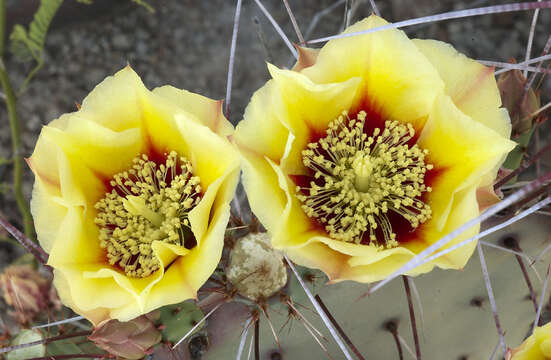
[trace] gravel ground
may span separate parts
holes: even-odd
[[[122,1],[106,4],[100,1],[92,7],[76,6],[67,0],[47,39],[45,53],[45,64],[28,89],[20,97],[18,107],[23,134],[23,155],[30,156],[41,127],[63,113],[75,110],[75,102],[79,102],[104,78],[130,63],[150,89],[166,83],[214,98],[225,97],[227,69],[235,2],[226,0],[165,0],[149,1],[156,10],[154,14],[129,2]],[[456,20],[413,27],[407,30],[409,36],[435,38],[449,42],[470,56],[479,59],[506,61],[512,58],[522,62],[532,12],[521,12]],[[266,59],[280,66],[289,65],[292,60],[288,50],[253,1],[243,1],[234,75],[231,121],[238,121],[251,94],[264,83],[268,76],[265,64]],[[384,17],[391,21],[396,21],[455,9],[491,5],[494,1],[455,1],[415,0],[415,7],[410,6],[411,0],[376,1]],[[306,30],[315,14],[333,4],[334,0],[288,0],[301,27]],[[264,0],[265,5],[292,41],[298,41],[281,0]],[[342,19],[342,5],[321,20],[310,37],[322,36],[338,32]],[[551,11],[543,11],[540,15],[533,51],[534,56],[541,52],[551,28]],[[10,136],[6,113],[3,109],[0,113],[0,157],[7,158],[11,156]],[[28,4],[35,0],[15,0],[11,2],[8,22],[28,21]],[[0,211],[18,224],[18,218],[11,193],[0,194]],[[8,58],[6,66],[14,83],[21,83],[30,65],[21,65]],[[10,184],[10,165],[0,165],[0,183]],[[367,1],[363,1],[356,13],[356,19],[367,15],[372,11]],[[24,185],[25,193],[28,197],[32,186],[32,174],[26,169]],[[551,83],[549,79],[544,86],[543,94],[551,94]],[[0,264],[6,260],[3,256],[12,256],[7,252],[0,251]],[[259,41],[259,28],[265,43]]]

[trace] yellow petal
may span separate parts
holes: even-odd
[[[424,226],[423,238],[429,246],[475,217],[479,215],[479,208],[476,195],[476,187],[473,186],[456,193],[446,223],[441,229],[438,222],[439,221],[431,219]],[[441,268],[450,269],[462,269],[466,264],[476,247],[477,241],[473,241],[445,255],[434,260],[433,264],[437,265]],[[479,233],[480,225],[478,224],[467,229],[446,245],[443,250],[471,237]]]
[[[444,85],[437,71],[427,59],[401,30],[389,29],[373,33],[332,40],[321,49],[314,65],[301,71],[316,83],[326,83],[346,81],[355,77],[361,77],[366,91],[361,96],[367,99],[369,105],[383,114],[385,118],[402,121],[413,122],[425,116],[430,110],[436,95],[443,91]],[[385,25],[389,23],[378,17],[373,15],[347,28],[346,33],[352,33]]]
[[[364,283],[368,283],[384,279],[402,266],[408,261],[412,259],[414,255],[405,253],[404,249],[395,254],[382,258],[381,260],[369,265],[363,265],[351,266],[341,273],[340,277],[334,280],[334,282],[345,280],[352,280]],[[405,273],[410,276],[414,276],[428,272],[435,266],[431,264],[425,264]]]
[[[274,228],[267,229],[271,232],[272,238],[272,245],[277,249],[284,249],[290,247],[299,247],[304,245],[310,240],[312,227],[310,220],[302,210],[301,205],[294,193],[294,185],[290,179],[285,175],[280,167],[272,161],[268,159],[273,171],[278,175],[278,181],[279,191],[283,191],[286,198],[285,207],[282,213],[270,215],[280,218]]]
[[[270,80],[260,89],[254,93],[245,111],[243,120],[238,123],[233,139],[242,153],[246,152],[251,154],[255,154],[261,158],[266,156],[275,161],[279,161],[282,157],[284,153],[287,141],[289,131],[281,121],[285,115],[285,111],[282,96],[275,81]]]
[[[268,230],[275,229],[280,219],[278,215],[282,213],[285,207],[287,198],[285,194],[279,187],[278,177],[277,173],[273,170],[268,158],[262,158],[243,150],[242,155],[242,166],[243,170],[242,183],[247,193],[250,205],[256,215],[260,221]]]
[[[61,187],[59,179],[59,170],[57,162],[59,147],[53,140],[42,136],[39,136],[37,143],[31,157],[27,159],[27,163],[37,178],[41,179],[42,190],[43,190],[54,196],[61,196]],[[48,124],[50,128],[64,129],[71,115],[72,114],[66,114]]]
[[[193,289],[199,289],[209,277],[215,269],[221,257],[224,241],[223,242],[226,227],[229,219],[229,206],[228,201],[216,201],[213,210],[211,223],[207,232],[201,240],[201,246],[195,248],[186,256],[179,259],[178,267],[180,267],[186,283]],[[238,172],[234,172],[231,176],[226,185],[230,189],[235,189],[238,180],[237,176]]]
[[[83,310],[75,304],[72,298],[69,283],[62,271],[54,269],[54,273],[53,284],[57,291],[59,297],[63,304],[69,307],[78,314],[83,316],[90,321],[95,325],[100,323],[105,320],[110,318],[109,313],[109,309],[105,308],[96,308],[91,310],[85,311]]]
[[[105,260],[105,253],[99,244],[98,237],[98,230],[93,221],[95,214],[85,210],[79,206],[72,206],[67,208],[67,212],[59,226],[59,230],[51,246],[48,264],[54,267],[76,264],[82,264],[103,263]],[[40,217],[47,218],[47,214],[41,214]]]
[[[289,248],[285,250],[290,259],[300,265],[312,268],[316,268],[322,270],[331,279],[339,278],[349,257],[343,254],[336,252],[323,243],[313,241],[301,247]]]
[[[61,224],[67,213],[67,208],[59,203],[59,198],[48,193],[46,189],[47,185],[38,177],[36,177],[34,185],[30,205],[38,240],[39,240],[40,246],[48,253],[50,253],[55,240],[57,238],[61,225]],[[44,216],[46,214],[49,216]]]
[[[474,120],[492,129],[502,136],[509,138],[511,130],[511,125],[507,110],[500,109],[501,99],[494,75],[494,69],[483,65],[458,52],[449,44],[440,41],[413,39],[414,43],[438,71],[445,84],[445,92],[460,110]]]
[[[194,166],[193,173],[200,177],[203,189],[207,188],[229,170],[237,167],[239,163],[239,155],[236,148],[226,139],[215,134],[207,127],[193,122],[179,120],[176,125],[182,138],[187,145],[188,150],[185,154]]]
[[[142,120],[142,108],[141,104],[143,97],[148,91],[137,74],[128,66],[118,72],[113,76],[108,77],[95,87],[89,95],[83,100],[80,112],[83,117],[95,122],[116,132],[132,128],[138,128]]]
[[[225,117],[222,110],[223,104],[223,100],[213,100],[195,93],[190,92],[186,90],[178,89],[172,86],[167,85],[153,89],[153,93],[169,100],[178,106],[197,122],[207,126],[214,132],[223,136],[227,136],[233,134],[233,126]]]
[[[125,289],[116,282],[111,274],[104,273],[110,270],[99,264],[90,264],[88,265],[81,265],[77,268],[65,267],[57,267],[58,271],[63,274],[68,284],[68,295],[73,303],[84,313],[99,308],[108,309],[109,312],[115,309],[135,303],[135,298]],[[96,274],[100,272],[100,276],[92,277],[91,274]]]
[[[109,179],[115,174],[128,168],[133,158],[139,154],[143,146],[140,128],[130,128],[116,132],[95,122],[82,117],[80,112],[69,114],[66,119],[67,123],[64,129],[46,126],[42,129],[41,138],[54,143],[70,158],[89,168],[95,176],[105,179]]]
[[[297,174],[305,173],[301,153],[314,136],[324,135],[329,123],[339,116],[344,110],[349,110],[358,90],[360,78],[353,78],[341,83],[323,84],[316,84],[302,74],[292,71],[279,69],[268,63],[269,71],[277,85],[285,104],[286,113],[280,120],[290,131],[285,153],[280,164],[286,173]]]
[[[510,150],[514,148],[515,143],[483,125],[474,121],[464,114],[455,106],[450,97],[442,95],[436,99],[434,108],[430,115],[418,141],[420,146],[429,151],[428,160],[441,172],[437,176],[431,192],[427,194],[428,201],[432,209],[433,219],[437,220],[440,228],[443,226],[450,211],[454,193],[460,190],[474,185],[479,186],[482,176],[494,170],[496,166]]]

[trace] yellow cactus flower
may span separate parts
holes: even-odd
[[[466,57],[446,43],[430,40],[410,40],[401,30],[389,30],[332,40],[319,50],[299,48],[299,60],[291,71],[267,65],[272,78],[254,94],[233,137],[242,154],[243,182],[253,210],[271,234],[273,247],[283,250],[298,264],[322,269],[332,281],[350,280],[370,282],[385,278],[428,246],[478,214],[495,196],[491,187],[501,162],[514,145],[509,139],[511,126],[507,111],[503,109],[492,69]],[[465,265],[475,246],[474,242],[407,273],[412,276],[430,271],[434,266],[457,269]],[[350,33],[386,25],[384,20],[376,16],[371,16],[346,29]],[[477,233],[480,227],[474,226],[452,241],[452,245]]]
[[[547,323],[546,325],[536,328],[531,336],[529,336],[517,349],[508,349],[506,356],[506,360],[544,360],[551,359],[551,323]]]
[[[43,128],[33,153],[28,162],[36,178],[31,201],[31,208],[40,245],[49,253],[48,264],[54,268],[54,284],[63,303],[96,324],[111,319],[126,321],[165,305],[196,297],[196,291],[212,274],[221,256],[224,234],[229,216],[229,205],[239,177],[239,154],[227,138],[234,129],[222,114],[221,102],[169,86],[148,90],[134,71],[129,66],[102,82],[85,98],[79,111],[63,115]]]

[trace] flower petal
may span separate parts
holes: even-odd
[[[510,137],[511,125],[506,109],[500,109],[501,103],[501,98],[494,75],[494,69],[483,65],[458,52],[450,45],[441,41],[413,39],[413,42],[438,71],[445,84],[445,92],[460,110],[474,120],[488,127],[504,137]]]
[[[493,171],[507,153],[514,148],[515,143],[465,115],[456,107],[449,96],[442,95],[437,98],[435,105],[419,138],[418,143],[421,147],[429,151],[428,159],[441,171],[432,185],[432,192],[427,194],[429,204],[440,228],[444,226],[451,207],[454,193],[460,190],[474,185],[478,186],[483,176],[489,172]]]
[[[281,93],[278,90],[278,85],[271,79],[260,89],[255,92],[245,110],[244,119],[238,123],[233,139],[242,152],[253,154],[261,158],[265,156],[275,161],[279,161],[283,156],[285,149],[289,131],[283,124],[282,119],[285,115],[285,110]]]
[[[189,122],[178,122],[178,126],[182,137],[189,148],[187,156],[191,161],[194,167],[193,171],[195,175],[199,176],[204,193],[202,198],[198,205],[189,213],[189,218],[194,235],[198,243],[203,239],[209,225],[211,211],[221,186],[227,181],[233,181],[231,178],[239,166],[239,156],[235,147],[224,138],[217,136],[205,126]],[[231,201],[231,196],[227,201]]]
[[[233,127],[223,114],[222,110],[223,100],[213,100],[198,94],[193,93],[186,90],[176,88],[172,86],[166,85],[152,90],[153,93],[169,100],[180,107],[183,111],[187,112],[189,117],[200,123],[209,127],[214,132],[223,136],[227,136],[233,134]]]
[[[41,133],[41,137],[56,144],[70,158],[89,168],[97,176],[107,180],[116,173],[126,169],[133,158],[137,156],[142,148],[142,136],[139,128],[130,128],[116,132],[95,122],[82,117],[80,111],[67,116],[66,126],[62,129],[45,125]]]
[[[435,68],[401,30],[389,29],[374,33],[337,39],[330,41],[320,50],[315,64],[301,71],[316,83],[342,82],[355,77],[361,77],[366,90],[361,96],[368,99],[369,104],[383,114],[385,118],[402,121],[413,122],[425,116],[430,110],[436,95],[442,92],[444,88],[444,84]],[[347,28],[346,33],[351,33],[386,25],[387,21],[373,15]]]
[[[72,309],[77,313],[83,315],[95,325],[97,325],[103,321],[109,318],[109,309],[97,307],[99,308],[92,309],[85,311],[76,305],[71,295],[71,289],[69,285],[69,281],[64,274],[64,272],[54,268],[54,275],[53,284],[57,291],[59,297],[63,304],[64,304]]]
[[[148,91],[137,74],[128,66],[118,72],[113,76],[108,77],[95,87],[92,91],[83,101],[80,111],[83,117],[93,121],[116,132],[132,128],[139,128],[143,116],[141,102]]]
[[[246,151],[242,152],[242,166],[243,170],[242,181],[244,187],[247,193],[249,203],[255,214],[263,225],[268,229],[275,229],[279,221],[279,217],[274,214],[281,214],[285,208],[287,199],[284,192],[279,189],[278,175],[272,168],[269,157],[261,158]]]
[[[314,241],[307,244],[301,247],[289,248],[284,250],[290,259],[300,265],[312,268],[316,268],[322,270],[331,279],[339,278],[341,275],[345,266],[346,262],[350,257],[336,252],[323,243]]]
[[[105,251],[100,247],[98,237],[98,230],[93,221],[94,215],[79,206],[69,206],[67,210],[66,214],[59,226],[59,230],[55,239],[49,255],[48,264],[54,267],[75,264],[103,263],[105,260]]]
[[[54,242],[58,235],[61,225],[67,213],[67,207],[60,204],[60,200],[59,197],[55,197],[48,193],[46,183],[45,185],[39,176],[35,180],[30,206],[33,217],[38,240],[43,249],[48,253],[50,253],[53,246]],[[41,216],[41,214],[48,214],[48,217]]]
[[[339,116],[344,111],[350,108],[358,90],[360,78],[353,78],[341,83],[321,84],[314,83],[307,77],[302,74],[292,71],[279,69],[268,63],[269,71],[278,86],[277,90],[280,92],[285,105],[285,113],[280,120],[288,128],[290,133],[285,151],[281,160],[281,165],[286,173],[295,174],[304,174],[306,170],[303,165],[301,152],[315,136],[324,135],[329,123]]]

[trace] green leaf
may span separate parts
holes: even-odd
[[[174,343],[181,339],[189,330],[203,318],[204,314],[200,308],[193,302],[188,301],[179,304],[166,306],[160,309],[160,323],[165,326],[162,331],[163,339]],[[195,330],[197,331],[202,328],[204,323]]]
[[[45,354],[45,346],[42,344],[38,344],[40,345],[31,346],[11,351],[7,354],[6,359],[9,360],[23,360],[36,357],[43,357]],[[41,340],[44,339],[43,338],[40,332],[31,330],[23,330],[12,340],[12,345],[19,345]]]
[[[21,25],[15,25],[10,38],[10,49],[14,56],[21,61],[28,61],[34,58],[39,64],[42,60],[43,49],[47,32],[52,20],[63,1],[64,0],[41,0],[40,5],[37,11],[34,15],[34,20],[30,23],[28,31]]]

